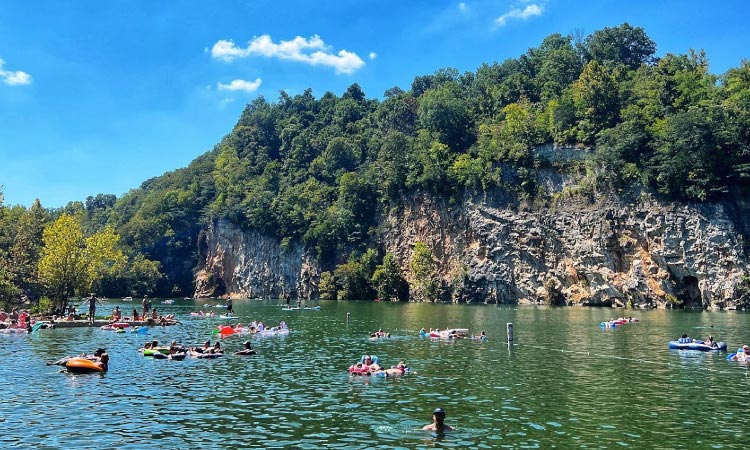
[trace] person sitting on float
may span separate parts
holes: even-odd
[[[709,346],[712,347],[716,347],[718,344],[714,341],[712,336],[710,334],[704,342],[704,344]]]
[[[113,322],[117,322],[121,320],[122,316],[122,313],[119,307],[120,306],[115,306],[115,307],[112,313],[112,318]]]
[[[96,358],[95,362],[102,370],[106,372],[108,369],[109,356],[105,349],[99,349],[95,354]]]
[[[689,337],[688,336],[686,333],[683,333],[681,337],[678,340],[679,343],[692,343],[693,341],[693,339]]]
[[[750,347],[747,345],[743,345],[742,349],[738,349],[738,351],[732,358],[732,360],[745,362],[743,361],[750,361]]]
[[[369,356],[371,355],[365,355],[362,360],[363,368],[371,372],[381,370],[381,366],[379,365],[377,359],[374,357]]]
[[[403,360],[396,365],[388,369],[382,369],[371,373],[375,375],[383,373],[382,374],[387,377],[388,376],[396,376],[405,374],[408,370],[408,368],[405,364]]]
[[[191,347],[190,350],[194,352],[201,353],[208,353],[211,349],[211,347],[210,340],[206,340],[203,346],[201,347]]]

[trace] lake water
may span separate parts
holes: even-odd
[[[700,313],[603,309],[336,302],[320,302],[320,311],[282,311],[278,301],[236,300],[233,305],[243,324],[255,319],[275,324],[284,319],[293,331],[289,336],[249,337],[258,356],[176,361],[145,359],[137,350],[146,340],[172,341],[193,345],[218,338],[210,333],[222,320],[192,318],[188,315],[207,301],[177,300],[174,305],[155,304],[161,312],[177,314],[183,326],[150,328],[147,334],[118,333],[87,328],[41,330],[31,335],[0,335],[0,396],[0,445],[4,448],[315,448],[530,448],[743,449],[748,447],[746,427],[750,424],[748,365],[726,361],[726,353],[709,354],[669,350],[666,343],[685,332],[698,339],[712,334],[717,341],[726,341],[731,351],[750,339],[748,313]],[[67,355],[93,352],[98,347],[107,348],[112,360],[107,374],[70,375],[44,363]],[[347,367],[365,354],[376,354],[386,367],[404,359],[414,373],[392,378],[349,377]],[[417,336],[420,328],[451,326],[487,331],[490,341],[435,341]],[[456,431],[438,436],[420,430],[436,407],[443,407]],[[618,314],[636,315],[642,322],[602,330],[598,323]],[[221,340],[224,348],[235,351],[247,337],[234,335]],[[367,333],[382,327],[393,338],[371,343]],[[515,341],[510,348],[506,343],[506,322],[514,323]],[[126,312],[134,303],[119,303]]]

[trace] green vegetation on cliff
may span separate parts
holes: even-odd
[[[582,164],[558,164],[554,167],[600,190],[648,189],[668,200],[705,201],[746,192],[750,173],[750,65],[747,61],[719,76],[709,73],[707,56],[699,51],[655,57],[656,46],[643,29],[626,24],[597,31],[582,40],[554,33],[519,57],[481,66],[474,72],[461,73],[449,68],[415,78],[407,91],[397,87],[385,91],[383,100],[368,99],[358,84],[352,84],[341,97],[329,92],[316,99],[310,89],[294,97],[282,92],[274,103],[260,97],[248,104],[232,131],[211,150],[184,168],[147,181],[121,198],[101,194],[57,211],[45,211],[38,204],[29,209],[3,207],[0,211],[0,297],[11,298],[25,291],[35,297],[44,293],[32,270],[41,252],[42,227],[64,211],[73,214],[88,235],[110,225],[131,257],[130,268],[101,287],[113,292],[153,290],[157,295],[181,295],[190,293],[201,226],[220,218],[279,239],[285,247],[297,242],[313,250],[328,271],[321,281],[321,294],[333,298],[370,298],[378,293],[390,297],[403,297],[402,275],[394,272],[394,262],[372,251],[380,219],[412,193],[421,192],[453,202],[490,190],[503,190],[518,198],[541,204],[551,201],[537,183],[537,172],[549,166],[534,149],[547,144],[594,149]],[[421,267],[414,293],[426,298],[434,296],[435,284],[423,254],[411,262]],[[154,268],[163,272],[163,277],[153,275]]]

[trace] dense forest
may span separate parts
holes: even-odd
[[[390,87],[380,100],[368,98],[358,84],[352,84],[340,97],[330,91],[315,99],[310,89],[293,97],[282,91],[274,103],[260,96],[247,105],[233,129],[214,148],[183,168],[146,181],[120,198],[102,194],[52,210],[37,203],[28,208],[3,205],[0,192],[0,299],[8,303],[49,298],[59,301],[94,289],[104,295],[191,296],[199,232],[204,226],[219,218],[279,239],[284,247],[299,243],[312,250],[327,270],[320,281],[320,296],[330,298],[374,298],[374,294],[404,298],[404,282],[392,257],[374,246],[383,215],[415,192],[442,198],[448,205],[491,191],[504,191],[529,208],[546,208],[559,200],[539,187],[537,173],[546,168],[535,150],[547,144],[586,149],[586,159],[554,162],[555,168],[576,180],[576,188],[566,193],[592,201],[597,196],[645,190],[667,201],[702,202],[746,194],[750,172],[750,63],[745,61],[721,75],[710,74],[707,55],[701,51],[656,56],[656,46],[643,29],[626,23],[584,36],[551,35],[519,57],[480,66],[474,73],[447,68],[415,78],[409,88]],[[89,275],[54,285],[44,263],[54,244],[73,230],[83,257],[71,273],[84,270]],[[423,271],[430,258],[415,252],[413,273]]]

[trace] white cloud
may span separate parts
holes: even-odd
[[[465,2],[461,2],[458,4],[458,8],[460,12],[465,13],[467,10],[467,6]]]
[[[498,26],[503,26],[507,24],[508,20],[515,19],[522,20],[526,20],[532,17],[539,16],[543,13],[543,7],[537,4],[528,4],[524,9],[516,8],[502,15],[495,20],[495,24]]]
[[[361,68],[365,63],[357,54],[346,50],[341,50],[336,54],[330,53],[329,49],[317,34],[308,39],[298,36],[290,41],[281,41],[274,43],[269,35],[262,35],[251,40],[246,48],[239,47],[230,40],[219,40],[212,46],[211,53],[213,58],[229,62],[235,59],[251,56],[261,56],[305,63],[312,65],[320,65],[334,68],[336,73],[350,74]]]
[[[226,90],[229,91],[241,91],[250,93],[256,91],[260,86],[262,82],[261,78],[256,78],[256,80],[251,82],[249,81],[237,79],[228,84],[221,83],[217,83],[217,90],[222,91]]]
[[[27,85],[32,83],[32,77],[28,73],[21,71],[9,71],[3,70],[3,66],[6,62],[0,57],[0,78],[5,84],[13,86],[18,85]]]
[[[369,55],[370,60],[374,60],[377,56],[377,53],[373,52],[370,52]]]

